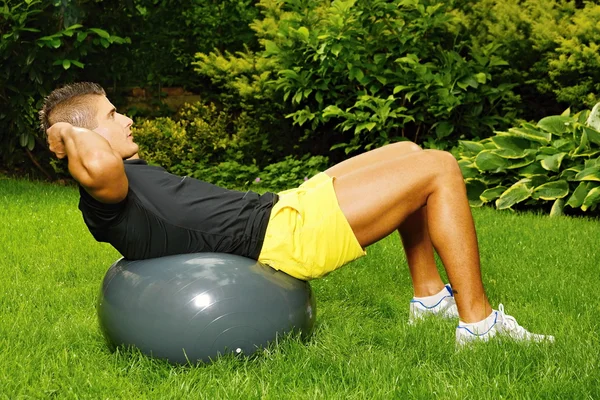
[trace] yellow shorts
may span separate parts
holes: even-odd
[[[339,206],[333,186],[333,178],[324,173],[320,173],[296,188],[278,193],[280,199],[272,209],[259,261],[299,279],[308,280],[322,277],[345,264],[367,254],[360,245]]]

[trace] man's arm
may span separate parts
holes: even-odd
[[[111,147],[108,141],[98,134],[90,130],[73,126],[67,123],[57,123],[47,130],[49,149],[56,154],[58,158],[68,157],[68,168],[70,173],[92,197],[103,203],[118,203],[126,197],[128,190],[128,181],[125,173],[123,160]]]

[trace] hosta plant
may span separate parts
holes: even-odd
[[[455,154],[466,182],[470,205],[477,207],[493,202],[498,209],[508,209],[520,204],[544,207],[551,205],[550,215],[561,215],[565,207],[587,211],[594,211],[600,203],[600,102],[591,110],[586,110],[573,115],[567,109],[562,115],[550,116],[542,119],[536,124],[524,123],[505,132],[496,132],[495,136],[479,141],[461,141]]]

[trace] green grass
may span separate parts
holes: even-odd
[[[77,208],[76,189],[0,178],[0,398],[143,398],[270,399],[293,398],[303,399],[478,398],[562,398],[585,399],[600,398],[599,352],[600,225],[597,220],[547,217],[482,209],[473,210],[480,239],[484,280],[492,304],[504,303],[507,312],[532,331],[553,334],[558,339],[554,345],[493,342],[458,352],[454,350],[454,322],[428,320],[415,328],[407,326],[408,302],[412,293],[407,267],[398,238],[393,236],[367,249],[370,255],[312,284],[317,300],[318,315],[315,333],[307,343],[289,339],[249,359],[223,358],[210,365],[178,367],[144,357],[132,350],[113,354],[107,349],[97,323],[95,303],[104,272],[119,255],[107,245],[96,243],[86,229]]]

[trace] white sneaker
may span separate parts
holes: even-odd
[[[433,315],[445,318],[458,318],[458,311],[451,287],[448,283],[445,288],[448,292],[446,296],[442,297],[434,306],[427,306],[420,301],[413,298],[410,302],[409,319],[408,323],[412,325],[422,320],[429,315]]]
[[[503,305],[499,303],[499,309],[493,311],[491,315],[485,320],[474,324],[466,324],[461,321],[456,329],[456,343],[459,347],[475,341],[487,341],[496,335],[501,336],[505,336],[517,341],[528,341],[541,342],[543,341],[554,342],[554,336],[531,333],[517,323],[516,319],[509,315],[505,314]]]

